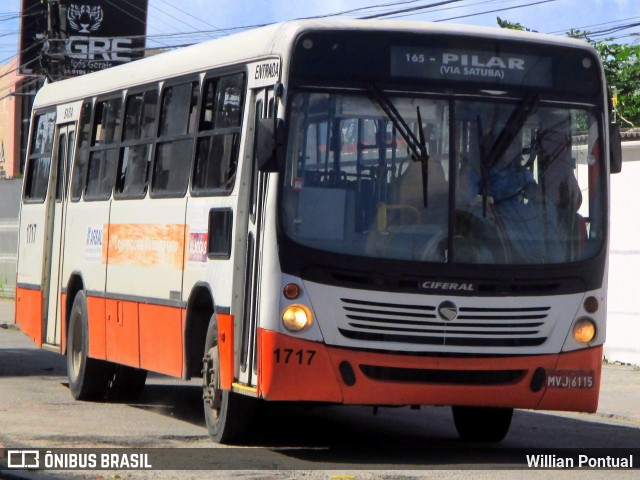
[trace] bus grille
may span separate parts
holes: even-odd
[[[504,385],[516,383],[525,376],[527,370],[447,370],[421,369],[375,366],[368,365],[360,365],[359,367],[362,373],[369,378],[376,380],[387,381],[417,383],[443,384],[458,385]]]
[[[444,321],[438,317],[435,306],[388,303],[341,298],[344,317],[339,320],[338,329],[343,336],[350,339],[380,342],[395,342],[411,344],[461,346],[494,347],[521,347],[538,346],[546,341],[546,324],[549,319],[550,306],[540,306],[500,308],[486,308],[460,307],[456,318],[452,321]]]

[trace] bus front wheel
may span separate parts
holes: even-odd
[[[205,418],[209,435],[216,443],[232,444],[240,442],[248,430],[253,420],[256,400],[252,398],[240,395],[220,388],[220,361],[218,345],[218,331],[215,316],[210,321],[206,337],[202,371],[203,381],[203,398]]]
[[[472,442],[499,442],[504,439],[508,432],[511,424],[513,409],[509,408],[472,407],[458,406],[453,406],[452,411],[455,424],[458,433],[462,440]]]
[[[88,334],[88,318],[87,301],[84,292],[80,291],[76,295],[71,309],[67,334],[67,367],[70,392],[75,400],[88,400],[104,398],[109,382],[113,374],[113,365],[107,362],[89,357],[88,352],[89,339]]]

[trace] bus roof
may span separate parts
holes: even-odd
[[[163,53],[100,71],[58,82],[45,84],[38,93],[33,108],[43,107],[75,101],[168,78],[177,77],[252,61],[271,55],[281,56],[285,69],[288,62],[288,55],[296,38],[305,31],[338,30],[388,31],[475,36],[480,37],[569,46],[594,50],[585,42],[565,37],[489,27],[423,22],[367,20],[295,20],[266,26]]]

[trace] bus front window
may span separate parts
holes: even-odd
[[[535,97],[523,101],[453,100],[391,96],[389,101],[418,139],[421,126],[428,154],[426,183],[423,178],[421,163],[414,160],[394,122],[384,112],[380,103],[367,95],[299,92],[291,98],[286,168],[280,213],[285,232],[295,242],[318,250],[356,256],[426,262],[473,264],[552,264],[572,262],[592,257],[601,249],[605,229],[598,115],[588,110],[546,106]]]
[[[445,262],[445,251],[436,247],[448,236],[448,102],[404,97],[391,99],[395,107],[416,136],[421,122],[428,153],[427,207],[424,207],[422,165],[411,158],[405,142],[379,104],[366,96],[308,93],[298,93],[292,102],[282,213],[287,235],[298,243],[327,251],[360,256],[438,262]],[[417,121],[418,106],[422,122]]]
[[[585,110],[539,106],[536,102],[520,103],[460,102],[456,104],[457,179],[455,192],[456,206],[453,260],[462,263],[540,264],[566,263],[593,257],[602,245],[604,226],[601,165],[597,116]]]

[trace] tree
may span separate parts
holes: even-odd
[[[595,48],[602,60],[608,87],[612,96],[617,95],[616,113],[621,122],[629,127],[640,126],[640,45],[634,45],[615,43],[610,40],[596,41],[591,38],[589,32],[575,29],[571,29],[567,35],[571,37],[587,41]],[[517,30],[532,31],[518,23],[513,23],[498,17],[497,22],[500,27]]]
[[[515,30],[526,31],[530,32],[535,31],[526,27],[525,27],[519,23],[515,23],[504,20],[499,17],[497,17],[497,22],[500,27],[503,28]]]

